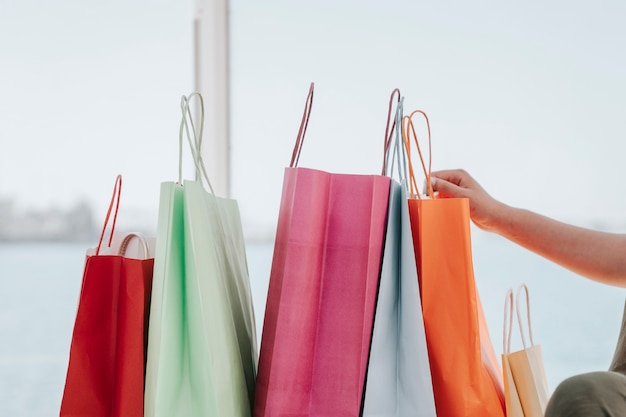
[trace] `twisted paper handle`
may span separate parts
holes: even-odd
[[[290,167],[296,167],[298,163],[307,127],[312,107],[314,90],[314,84],[315,83],[311,82],[305,105],[305,107],[299,130],[293,152],[290,164]]]
[[[187,138],[196,170],[196,180],[200,180],[204,178],[210,190],[214,195],[214,190],[208,176],[204,162],[201,153],[202,140],[203,136],[204,114],[204,102],[201,94],[196,92],[186,96],[181,96],[181,107],[182,117],[179,132],[179,171],[178,182],[182,185],[182,155],[183,151],[182,146],[184,133]],[[199,130],[197,130],[193,119],[190,107],[190,102],[195,96],[200,102],[201,117]]]
[[[95,255],[97,256],[99,255],[102,243],[105,233],[114,206],[115,204],[115,209],[108,243],[107,246],[110,247],[111,245],[114,233],[120,201],[122,185],[122,175],[117,175],[110,204],[106,215],[103,227],[98,244]]]
[[[426,178],[426,183],[427,193],[430,198],[434,198],[434,193],[431,182],[430,177],[432,161],[431,131],[428,117],[424,111],[420,110],[415,110],[409,115],[403,117],[402,130],[403,141],[406,149],[408,163],[409,179],[410,193],[412,198],[416,198],[421,199],[416,179],[411,157],[411,138],[416,145],[424,174]],[[414,126],[413,117],[417,114],[421,114],[424,118],[426,122],[428,135],[429,157],[428,170],[426,167],[419,143],[418,137]]]

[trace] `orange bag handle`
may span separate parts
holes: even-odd
[[[387,171],[387,164],[388,154],[392,139],[393,132],[397,128],[396,123],[395,117],[392,124],[391,119],[394,97],[397,93],[396,108],[400,105],[401,99],[401,94],[399,89],[395,88],[392,92],[390,96],[386,126],[385,131],[384,142],[383,163],[381,173],[381,175],[385,175]],[[391,129],[389,128],[391,123]]]
[[[122,175],[117,175],[110,204],[107,212],[97,248],[96,251],[95,256],[98,256],[101,248],[101,246],[114,204],[115,206],[115,210],[112,223],[111,228],[108,245],[106,245],[110,247],[112,242],[120,201],[122,185]]]
[[[427,193],[430,198],[434,198],[434,193],[430,178],[432,162],[431,131],[428,116],[423,110],[414,110],[411,114],[403,117],[402,128],[402,136],[406,151],[408,163],[410,193],[413,198],[421,199],[416,179],[411,157],[411,138],[415,143],[426,180]],[[413,118],[416,114],[420,114],[424,117],[427,126],[429,150],[429,159],[428,170],[426,167],[419,143],[413,120]]]
[[[309,119],[313,102],[314,84],[315,83],[311,82],[305,105],[305,107],[301,123],[292,155],[290,167],[296,167],[298,163],[301,150]]]

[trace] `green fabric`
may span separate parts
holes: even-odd
[[[235,417],[252,416],[257,359],[257,347],[254,317],[244,242],[237,201],[217,197],[204,189],[200,181],[184,181],[182,186],[179,182],[163,182],[161,186],[148,340],[145,397],[145,417]],[[199,157],[191,142],[195,160]],[[196,165],[203,168],[203,164],[196,161]]]
[[[608,417],[617,416],[626,416],[626,366],[626,305],[614,355],[608,372],[592,372],[574,376],[563,381],[554,392],[548,404],[545,415],[547,417],[570,417],[583,416],[587,417],[604,416]]]
[[[554,392],[546,408],[545,417],[621,417],[626,416],[626,376],[619,373],[606,371],[588,373],[574,376],[563,381]]]

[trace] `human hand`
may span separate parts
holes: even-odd
[[[476,180],[463,170],[445,170],[431,173],[431,186],[443,197],[469,198],[470,215],[474,223],[481,229],[496,233],[513,242],[582,276],[610,285],[626,287],[626,259],[623,254],[626,250],[626,234],[605,232],[580,227],[561,222],[527,210],[506,205],[491,197]]]
[[[468,198],[470,205],[470,216],[474,223],[480,228],[486,230],[492,231],[496,228],[497,215],[507,207],[490,196],[472,176],[462,169],[456,170],[444,170],[431,173],[431,183],[433,190],[439,192],[439,195],[445,198]]]

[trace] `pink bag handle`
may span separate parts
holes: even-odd
[[[298,163],[300,154],[310,115],[313,101],[314,86],[314,82],[311,82],[300,127],[297,138],[291,158],[290,167],[296,167]]]
[[[114,205],[115,203],[115,210],[112,223],[111,228],[108,245],[106,245],[110,247],[112,242],[120,201],[122,185],[122,176],[118,175],[116,179],[110,204],[107,212],[97,248],[95,256],[99,255],[103,239],[110,217]]]
[[[390,97],[388,109],[388,113],[385,131],[384,144],[383,160],[383,164],[382,168],[381,175],[385,175],[387,171],[387,158],[392,139],[394,129],[401,127],[396,126],[396,122],[395,117],[392,124],[391,120],[394,96],[397,95],[396,105],[399,105],[401,100],[401,94],[399,89],[395,88],[392,92]]]

